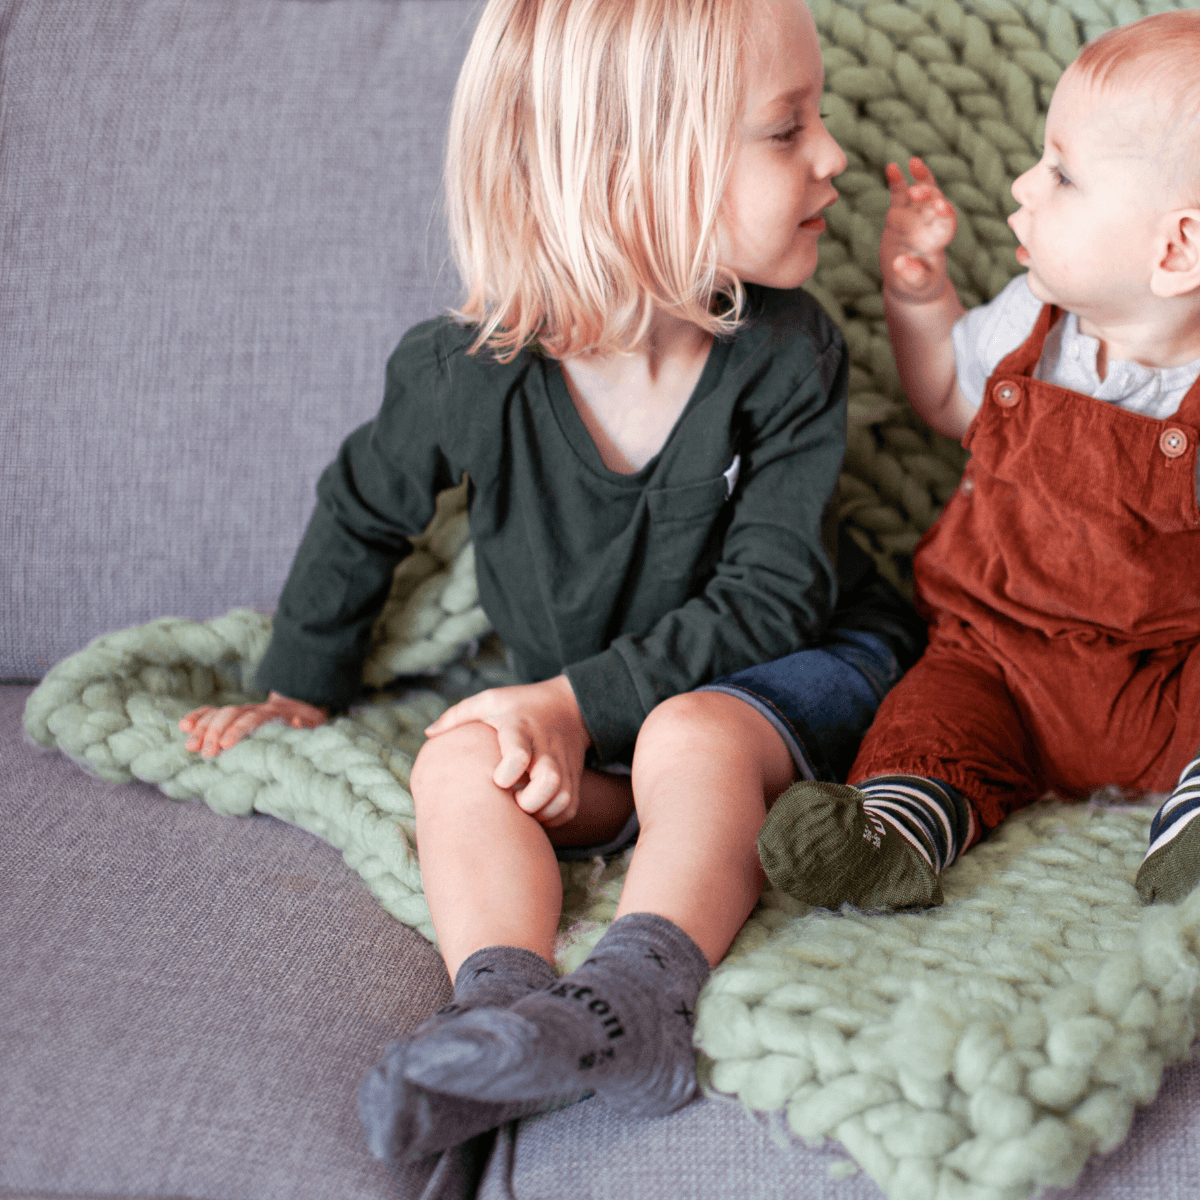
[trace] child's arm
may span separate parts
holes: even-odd
[[[880,255],[885,313],[897,366],[906,392],[916,413],[936,431],[957,439],[963,436],[975,412],[958,387],[951,329],[965,311],[947,274],[945,250],[958,228],[955,210],[937,188],[932,174],[918,157],[908,163],[916,183],[908,187],[897,164],[886,167],[891,200],[880,244]]]

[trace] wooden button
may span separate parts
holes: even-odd
[[[1176,458],[1184,454],[1188,447],[1188,439],[1184,431],[1176,427],[1170,427],[1161,434],[1159,441],[1159,445],[1162,452],[1167,458]]]
[[[1005,407],[1012,407],[1019,403],[1022,398],[1022,390],[1019,384],[1012,381],[1002,380],[993,387],[993,397],[998,404]]]

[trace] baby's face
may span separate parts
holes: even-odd
[[[838,198],[830,179],[846,168],[846,157],[823,126],[819,108],[824,73],[815,25],[802,0],[762,0],[756,5],[747,54],[748,97],[729,178],[724,195],[719,226],[721,263],[745,281],[777,288],[796,288],[811,276],[817,265],[817,239],[826,226],[820,212]]]
[[[1028,268],[1029,287],[1036,297],[1101,324],[1125,319],[1148,300],[1154,259],[1154,232],[1171,205],[1170,173],[1162,169],[1163,123],[1152,98],[1117,87],[1100,90],[1069,67],[1055,90],[1047,117],[1044,154],[1039,162],[1015,181],[1011,191],[1022,207],[1007,220],[1021,244],[1016,259]]]

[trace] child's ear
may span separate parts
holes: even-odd
[[[1183,209],[1169,213],[1164,219],[1154,243],[1155,257],[1150,284],[1152,293],[1163,298],[1179,297],[1200,289],[1200,209]]]

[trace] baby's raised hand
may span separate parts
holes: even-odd
[[[577,811],[584,758],[591,741],[569,681],[563,675],[539,683],[490,689],[453,705],[424,731],[431,738],[467,723],[478,722],[490,726],[496,733],[501,756],[491,778],[496,786],[510,792],[519,807],[549,829],[570,821]]]
[[[946,282],[945,251],[957,231],[957,213],[936,185],[933,174],[920,159],[913,157],[908,164],[915,183],[908,185],[898,165],[893,163],[885,169],[890,192],[890,203],[880,244],[880,261],[885,293],[911,303],[924,303],[935,300],[941,295]]]
[[[180,730],[190,735],[185,744],[187,751],[199,751],[203,757],[213,757],[220,751],[229,748],[255,729],[271,721],[282,720],[296,728],[313,728],[325,722],[328,711],[270,692],[268,701],[264,703],[218,707],[204,706],[192,711],[179,721]]]

